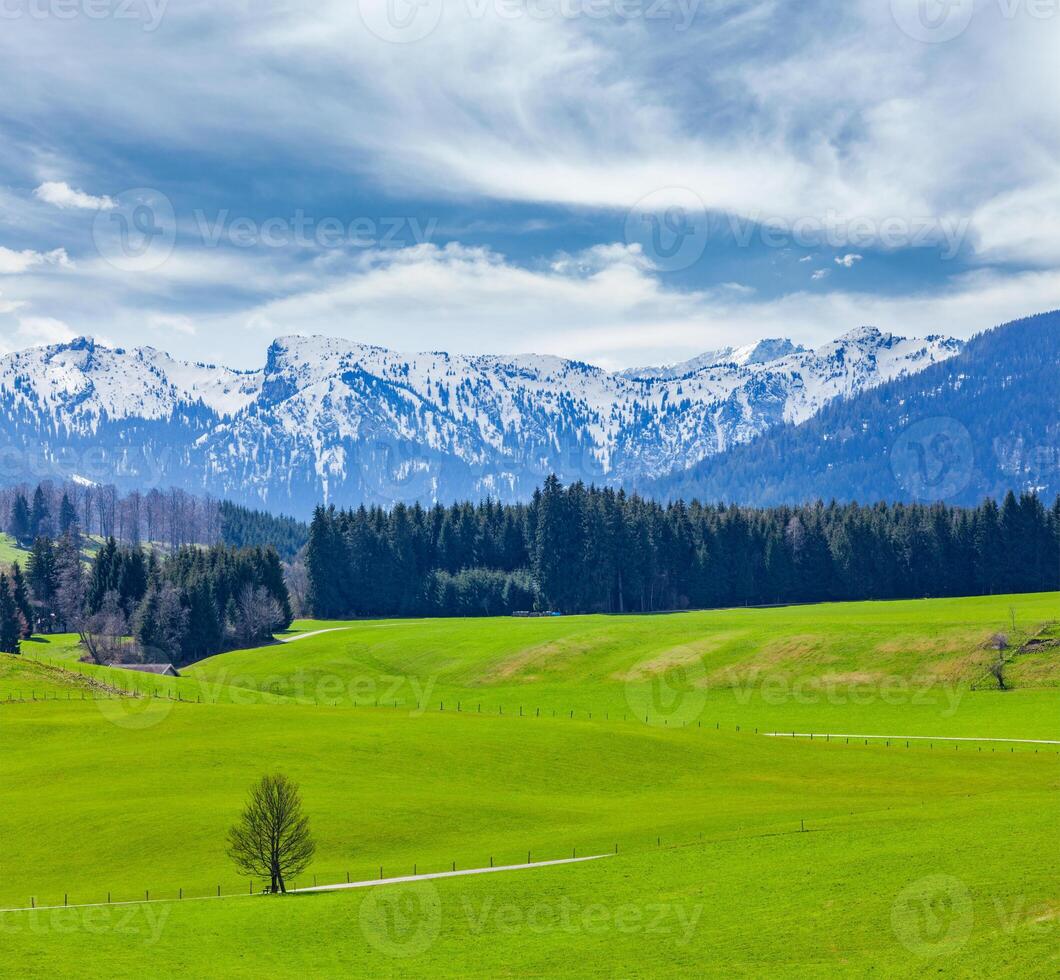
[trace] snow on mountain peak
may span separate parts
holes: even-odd
[[[731,360],[735,363],[742,366],[761,364],[766,364],[792,354],[806,353],[807,348],[794,344],[790,339],[782,338],[771,338],[762,340],[731,351]]]
[[[320,498],[350,503],[494,496],[512,500],[526,495],[551,471],[564,478],[617,484],[660,475],[747,441],[780,422],[803,422],[835,397],[846,396],[957,354],[961,343],[944,338],[907,340],[865,326],[813,351],[782,338],[709,352],[675,366],[611,373],[594,366],[549,355],[471,356],[436,352],[408,354],[325,336],[284,336],[270,344],[262,370],[247,372],[181,361],[153,348],[111,349],[87,339],[0,356],[0,399],[9,443],[49,442],[48,452],[59,453],[58,442],[85,440],[148,452],[165,483],[303,513]]]

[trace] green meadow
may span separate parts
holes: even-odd
[[[986,739],[1060,740],[1060,596],[1050,595],[712,611],[669,615],[295,624],[291,642],[211,657],[172,680],[79,663],[75,637],[26,643],[27,657],[0,657],[0,720],[4,749],[5,805],[0,810],[0,908],[36,910],[0,912],[7,972],[19,975],[337,975],[814,976],[1046,976],[1060,969],[1060,746]],[[264,897],[228,863],[223,841],[251,783],[265,771],[282,771],[299,782],[319,850],[299,887],[603,854],[597,861],[333,892]],[[1008,636],[1005,691],[991,680],[992,636]],[[36,686],[41,698],[7,699]]]
[[[0,567],[5,567],[10,566],[13,562],[18,561],[23,564],[28,556],[28,551],[20,547],[11,535],[4,533],[0,533]]]

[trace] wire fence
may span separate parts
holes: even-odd
[[[672,850],[700,845],[717,846],[770,837],[777,837],[828,830],[827,821],[839,818],[835,813],[811,818],[801,818],[754,828],[752,833],[732,831],[720,835],[671,829],[669,836],[660,832],[644,833],[608,843],[600,840],[566,848],[549,845],[515,851],[508,845],[488,854],[468,854],[447,860],[403,861],[397,859],[372,865],[359,861],[341,871],[313,869],[285,882],[287,892],[305,895],[309,888],[341,890],[343,886],[367,886],[399,880],[533,868],[590,859]],[[139,889],[126,885],[111,889],[50,890],[39,892],[20,900],[9,894],[0,901],[0,913],[162,902],[194,901],[259,896],[270,893],[269,882],[263,878],[215,879],[214,884],[172,885]]]

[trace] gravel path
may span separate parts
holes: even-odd
[[[377,879],[355,882],[290,889],[288,891],[301,893],[333,891],[382,885],[501,872],[573,864],[608,858],[611,854],[589,856],[536,862],[524,864],[479,868]]]
[[[854,739],[881,739],[898,741],[905,740],[917,740],[967,742],[987,742],[1050,745],[1060,745],[1060,740],[1044,740],[1005,738],[989,738],[930,736],[888,735],[813,733],[771,732],[773,733],[762,733],[768,737],[809,738],[826,739],[830,738],[841,739],[849,738]]]

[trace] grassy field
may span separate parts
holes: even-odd
[[[5,533],[0,533],[0,567],[6,567],[11,565],[14,561],[18,561],[21,565],[25,566],[25,561],[28,556],[28,551],[19,547],[14,538]]]
[[[5,750],[5,806],[0,809],[0,908],[152,900],[151,904],[1,913],[7,969],[25,976],[104,972],[118,976],[195,974],[546,975],[1054,975],[1060,967],[1060,747],[1019,743],[765,738],[772,728],[864,734],[1060,739],[1056,626],[1060,597],[1050,595],[623,617],[296,624],[289,635],[335,631],[213,658],[170,680],[79,664],[72,636],[34,644],[31,658],[0,658],[0,694],[32,680],[51,683],[52,699],[0,704]],[[223,839],[252,781],[274,769],[300,782],[319,848],[300,886],[451,869],[611,853],[593,863],[280,899],[254,897],[225,858]],[[1010,692],[985,689],[989,636],[1004,628],[1011,638]],[[121,697],[120,686],[165,696]]]
[[[1009,674],[1015,689],[999,695],[987,669],[996,654],[987,647],[991,635],[1004,630],[1012,651],[1060,618],[1060,595],[1047,595],[911,602],[838,604],[759,610],[728,610],[652,616],[374,621],[351,624],[314,623],[311,628],[335,631],[261,649],[223,654],[186,670],[187,677],[213,684],[269,692],[304,701],[451,709],[518,712],[551,712],[647,718],[650,725],[707,723],[791,731],[1050,738],[1057,733],[1055,688],[1060,681],[1060,657],[1049,646],[1038,655],[1015,656]]]

